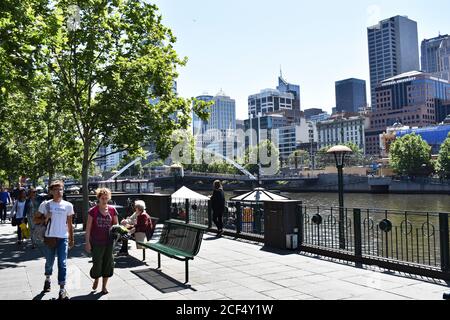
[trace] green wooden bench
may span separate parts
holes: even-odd
[[[177,220],[170,220],[165,222],[161,234],[159,241],[155,243],[141,242],[136,241],[139,245],[157,252],[158,254],[158,269],[161,269],[161,254],[180,261],[185,261],[185,276],[186,282],[187,284],[189,279],[188,270],[188,264],[189,260],[193,260],[198,253],[199,252],[204,233],[207,229],[206,227],[192,224],[187,224]],[[145,250],[144,252],[144,261],[145,259]]]

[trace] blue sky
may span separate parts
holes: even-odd
[[[367,27],[375,24],[379,21],[397,15],[405,15],[418,22],[419,41],[442,34],[450,34],[450,0],[397,0],[393,1],[375,0],[309,1],[295,0],[150,0],[159,7],[165,25],[171,28],[177,38],[176,49],[181,56],[188,56],[188,65],[179,70],[178,91],[180,95],[187,98],[207,93],[214,95],[221,90],[236,100],[237,119],[246,119],[248,95],[256,93],[265,88],[275,88],[281,65],[284,78],[290,82],[301,85],[301,98],[302,108],[320,107],[329,112],[335,105],[334,81],[354,77],[366,80],[368,88],[370,83],[367,44]]]

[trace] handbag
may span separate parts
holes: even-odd
[[[46,228],[47,227],[43,224],[38,224],[34,226],[33,233],[33,238],[37,240],[43,241],[45,236]]]
[[[11,223],[13,227],[17,226],[17,221],[15,216],[16,215],[12,216],[11,221]]]
[[[52,249],[56,247],[58,238],[54,237],[49,237],[44,235],[44,244],[50,248]],[[47,230],[47,234],[48,236],[50,231],[51,225],[51,219],[49,219]],[[46,206],[47,210],[47,213],[50,212],[50,202],[47,202]]]

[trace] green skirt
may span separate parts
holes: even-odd
[[[98,245],[91,245],[91,251],[93,263],[90,273],[91,278],[96,279],[103,277],[104,278],[109,278],[113,276],[114,270],[113,244],[109,245],[102,246]]]

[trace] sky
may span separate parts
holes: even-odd
[[[368,102],[370,98],[370,84],[367,37],[367,27],[377,24],[381,20],[398,15],[407,16],[418,23],[419,43],[424,39],[450,33],[450,0],[343,0],[339,1],[269,0],[148,0],[158,6],[164,25],[170,27],[177,38],[175,48],[181,57],[188,57],[188,64],[178,70],[180,75],[177,82],[179,96],[189,98],[204,94],[216,95],[221,90],[236,101],[236,115],[238,119],[246,119],[248,111],[247,100],[249,95],[258,93],[263,89],[277,87],[281,67],[283,76],[288,82],[300,85],[302,109],[319,107],[330,113],[335,104],[335,81],[351,78],[366,80]]]

